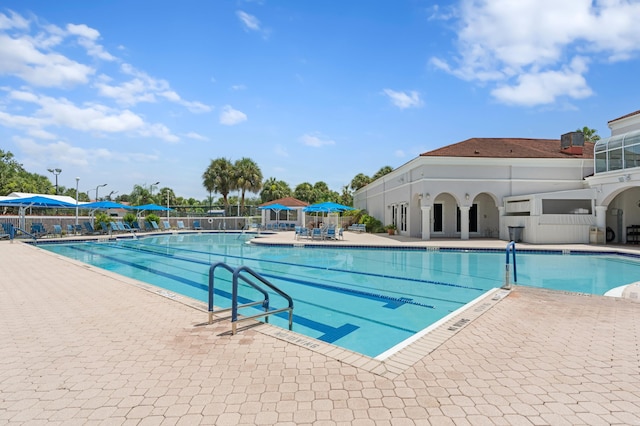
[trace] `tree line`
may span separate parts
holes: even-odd
[[[178,210],[203,213],[216,207],[222,206],[228,215],[230,206],[238,203],[240,207],[238,215],[247,214],[249,206],[257,206],[264,203],[286,197],[293,197],[310,204],[327,201],[331,201],[350,206],[353,204],[353,192],[393,170],[390,166],[383,166],[372,178],[360,172],[338,192],[330,189],[325,182],[302,182],[293,188],[286,182],[275,177],[264,179],[260,167],[250,158],[244,157],[234,162],[225,158],[213,159],[202,175],[202,185],[209,195],[205,200],[177,196],[171,187],[157,187],[146,184],[134,184],[132,191],[127,194],[118,194],[114,191],[106,191],[99,199],[139,205],[152,203],[160,205],[168,205]],[[6,195],[13,192],[66,195],[76,199],[76,189],[60,185],[56,187],[46,175],[28,172],[10,151],[0,150],[0,195]],[[92,201],[91,191],[78,193],[78,201]],[[219,194],[219,198],[214,198],[214,194]]]

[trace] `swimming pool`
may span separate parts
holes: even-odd
[[[348,349],[373,357],[380,354],[504,282],[505,251],[395,249],[270,246],[247,244],[247,235],[220,233],[216,234],[178,234],[151,236],[134,240],[130,239],[62,244],[39,244],[41,248],[160,287],[166,290],[206,302],[209,266],[221,260],[232,267],[243,265],[250,267],[294,298],[294,331]],[[519,251],[517,256],[518,284],[603,295],[609,289],[636,281],[640,275],[640,262],[634,258],[609,254],[593,255],[567,255],[547,253],[526,253]],[[216,281],[215,305],[222,308],[230,306],[230,275],[221,274]],[[270,322],[284,328],[289,325],[284,315],[271,317]]]

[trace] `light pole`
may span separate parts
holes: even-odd
[[[105,183],[106,184],[98,185],[96,188],[96,202],[100,201],[98,199],[98,191],[100,187],[104,187],[108,185]]]
[[[62,171],[63,170],[59,168],[51,169],[51,168],[46,170],[51,173],[54,174],[55,178],[55,195],[58,195],[58,176]]]
[[[117,191],[111,191],[107,197],[105,198],[108,198],[109,201],[113,201],[111,199],[111,197],[113,194],[117,194],[119,192]]]
[[[76,199],[75,218],[75,222],[74,235],[77,231],[78,225],[78,216],[79,210],[78,205],[79,193],[78,189],[80,177],[75,177],[76,183]]]
[[[167,194],[167,210],[166,214],[167,218],[167,221],[169,221],[169,217],[170,201],[170,191],[168,187],[166,192]]]
[[[150,185],[150,195],[152,199],[151,201],[153,201],[153,190],[154,186],[158,185],[161,182],[157,181],[159,182],[156,182]]]

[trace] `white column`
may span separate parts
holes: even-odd
[[[460,210],[461,230],[460,236],[461,240],[469,240],[469,216],[470,206],[459,206]]]
[[[606,215],[608,206],[595,206],[596,219],[596,223],[597,227],[603,230],[606,228]]]
[[[427,206],[421,206],[422,218],[422,240],[430,240],[430,229],[431,221],[430,217],[431,213],[431,205]]]
[[[505,234],[507,228],[504,222],[505,211],[505,207],[501,206],[498,206],[499,219],[498,234],[498,238],[502,240],[508,240],[508,236],[509,235]]]

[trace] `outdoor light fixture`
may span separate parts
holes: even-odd
[[[430,193],[426,193],[425,195],[425,199],[428,200],[430,199]]]
[[[465,199],[468,200],[469,200],[470,197],[468,193],[465,194]]]
[[[156,186],[161,182],[157,181],[159,182],[156,182],[150,185],[150,195],[153,196],[153,190],[154,186]]]
[[[55,178],[55,194],[58,195],[58,176],[62,171],[63,170],[59,168],[51,169],[51,168],[46,170],[51,173],[54,174]]]
[[[99,201],[98,198],[98,191],[100,187],[104,187],[108,185],[105,183],[106,184],[98,185],[96,188],[96,200],[94,201],[98,202]]]

